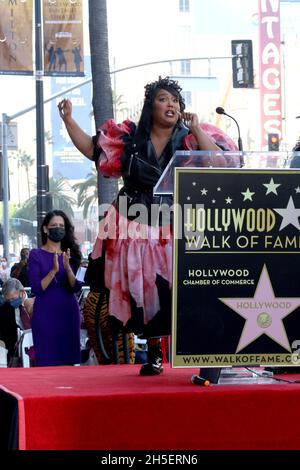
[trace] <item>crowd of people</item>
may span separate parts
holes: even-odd
[[[20,252],[20,262],[16,263],[10,268],[8,264],[7,258],[4,256],[1,257],[0,266],[0,288],[4,282],[11,278],[16,278],[22,283],[24,287],[29,287],[28,272],[28,267],[27,263],[29,255],[29,250],[27,247],[23,247]]]

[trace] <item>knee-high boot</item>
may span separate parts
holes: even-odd
[[[163,372],[162,359],[161,338],[149,338],[147,342],[148,348],[148,362],[141,367],[140,371],[140,375],[158,375]]]

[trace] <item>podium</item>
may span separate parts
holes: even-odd
[[[154,189],[156,195],[174,195],[173,250],[172,367],[214,367],[295,366],[300,365],[300,170],[300,152],[244,152],[178,151],[174,155]]]

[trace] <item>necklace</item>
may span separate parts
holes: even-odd
[[[52,254],[57,253],[59,255],[63,254],[62,253],[62,250],[61,249],[57,250],[50,249],[46,247],[42,247],[41,249],[49,253],[54,253]]]

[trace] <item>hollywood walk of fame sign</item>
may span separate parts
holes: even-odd
[[[300,365],[297,347],[300,341],[300,172],[292,169],[254,169],[175,168],[174,199],[175,206],[174,235],[172,363],[174,367],[213,367],[267,365]]]

